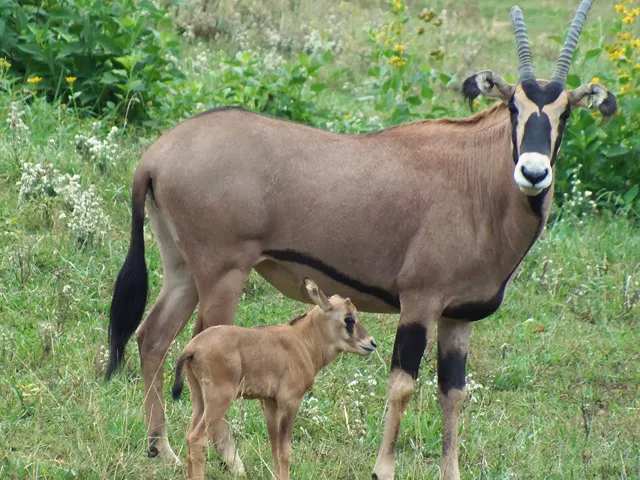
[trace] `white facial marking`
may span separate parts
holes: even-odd
[[[553,175],[549,157],[536,152],[527,152],[520,155],[519,159],[514,171],[514,179],[519,186],[522,192],[528,195],[536,195],[551,185]]]

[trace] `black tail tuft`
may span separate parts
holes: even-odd
[[[172,398],[176,401],[180,398],[183,388],[184,383],[184,379],[183,370],[185,362],[192,360],[194,354],[186,355],[182,354],[177,362],[176,369],[176,374],[174,384],[172,388]]]
[[[105,377],[109,380],[124,358],[126,344],[140,323],[143,316],[147,298],[148,284],[148,276],[144,256],[145,252],[143,232],[144,228],[144,195],[141,202],[136,202],[135,193],[132,205],[132,219],[131,238],[128,253],[124,263],[119,273],[115,284],[110,313],[109,332],[110,355]]]

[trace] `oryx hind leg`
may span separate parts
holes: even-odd
[[[449,319],[442,317],[438,324],[438,367],[438,396],[442,411],[443,429],[442,433],[443,445],[443,453],[441,463],[441,480],[460,480],[458,461],[458,429],[459,417],[463,407],[467,392],[465,375],[467,354],[473,325],[470,321]]]
[[[196,276],[196,281],[200,298],[200,304],[194,332],[194,336],[209,327],[219,325],[231,325],[235,322],[235,318],[238,305],[245,284],[248,279],[254,262],[248,261],[246,263],[228,266],[223,270],[219,270],[216,265],[212,265],[208,268],[209,272],[218,270],[217,274],[206,277],[202,276]],[[224,253],[220,256],[224,258]]]
[[[137,336],[145,394],[145,417],[149,442],[148,457],[159,457],[169,463],[179,461],[168,442],[165,418],[163,392],[163,375],[165,359],[172,341],[184,327],[198,303],[198,296],[195,281],[172,235],[168,222],[153,205],[148,210],[151,223],[160,252],[163,265],[163,284],[159,295],[146,318],[137,331]]]

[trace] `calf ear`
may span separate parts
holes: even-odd
[[[468,100],[470,108],[473,112],[473,100],[480,95],[490,98],[498,98],[507,104],[515,92],[515,86],[506,82],[500,75],[488,70],[474,74],[464,81],[462,88],[463,96]]]
[[[569,101],[572,108],[579,107],[592,109],[597,107],[604,118],[613,116],[617,110],[617,101],[615,96],[604,87],[597,83],[589,82],[569,92]]]
[[[308,278],[305,278],[304,281],[305,288],[309,296],[309,298],[325,312],[331,310],[332,307],[326,296],[319,288],[314,281]]]

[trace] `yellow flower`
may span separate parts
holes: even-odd
[[[148,100],[147,103],[148,106],[152,106],[153,102],[150,100]]]
[[[480,101],[478,99],[474,99],[473,101],[473,105],[474,107],[478,107],[480,105]]]
[[[636,63],[633,67],[633,69],[640,69],[640,63]]]
[[[594,76],[591,81],[593,83],[600,83],[600,78],[596,76]]]
[[[640,8],[633,8],[629,14],[629,15],[634,17],[640,15]]]
[[[616,36],[621,40],[624,41],[630,40],[631,38],[631,34],[630,32],[620,33],[622,32],[617,32]]]
[[[624,94],[628,93],[630,89],[629,85],[623,85],[620,90],[620,94]]]
[[[62,102],[59,106],[59,107],[61,110],[65,110],[67,107],[67,105],[63,103]]]
[[[77,77],[72,76],[68,76],[67,78],[66,76],[66,82],[71,85],[77,80]]]
[[[41,77],[35,76],[28,79],[27,78],[27,83],[34,84],[40,83],[39,82],[43,79]]]
[[[625,11],[626,10],[624,6],[620,4],[616,5],[615,6],[615,10],[617,13],[621,13]]]
[[[626,47],[623,47],[622,49],[616,50],[611,51],[609,57],[611,61],[617,61],[621,59],[625,56],[626,51]]]
[[[381,38],[385,36],[385,32],[384,31],[380,31],[375,37],[375,41],[378,42]]]
[[[0,58],[0,69],[9,68],[11,67],[11,63],[9,62],[3,57],[4,58]]]
[[[631,46],[634,48],[640,48],[640,38],[639,39],[635,39],[632,43],[631,41]]]
[[[623,23],[628,24],[632,23],[634,19],[634,17],[632,16],[627,16],[622,19],[622,21]]]
[[[395,51],[401,54],[402,55],[405,51],[406,47],[404,45],[400,44],[396,44],[394,47],[394,51]]]

